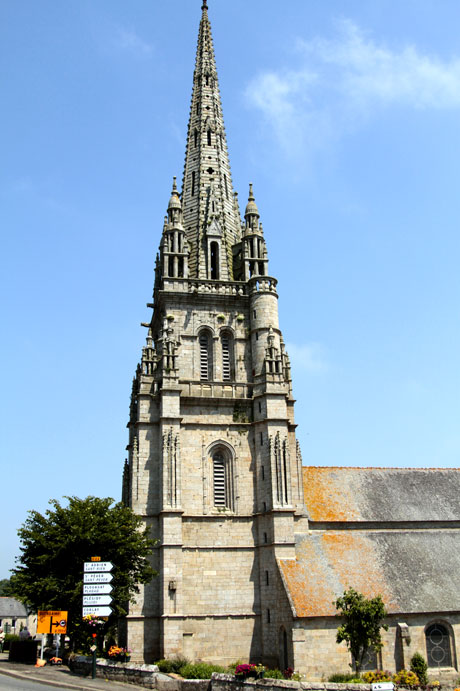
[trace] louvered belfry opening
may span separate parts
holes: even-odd
[[[213,457],[213,479],[214,501],[214,505],[217,507],[227,507],[227,489],[225,460],[223,454],[220,452],[216,452]]]
[[[228,334],[224,334],[221,336],[222,352],[222,372],[224,381],[231,381],[231,371],[230,348],[230,340]]]
[[[209,336],[206,332],[202,332],[199,337],[200,355],[200,380],[210,380],[210,368],[209,345]]]

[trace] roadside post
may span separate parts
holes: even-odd
[[[91,562],[84,562],[83,587],[83,598],[82,617],[92,615],[104,618],[108,618],[112,612],[110,605],[112,601],[111,593],[112,587],[110,584],[113,578],[112,574],[113,564],[110,562],[103,562],[100,557],[91,557]],[[96,660],[97,648],[96,641],[97,633],[92,634],[94,642],[90,649],[92,653],[92,679],[96,678]]]

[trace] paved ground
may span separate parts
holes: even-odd
[[[5,675],[19,679],[29,680],[41,683],[50,688],[54,687],[85,691],[93,690],[94,691],[103,689],[107,691],[110,687],[110,691],[128,691],[132,689],[142,689],[145,691],[145,687],[131,684],[127,684],[100,679],[83,678],[72,674],[66,666],[46,666],[41,668],[37,668],[32,665],[17,663],[8,661],[8,653],[0,653],[0,674]]]

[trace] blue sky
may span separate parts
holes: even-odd
[[[459,216],[460,4],[455,0],[328,0],[209,0],[234,185],[243,207],[252,180],[268,244],[271,274],[279,279],[280,321],[293,365],[298,432],[305,464],[459,467]],[[201,1],[154,2],[147,0],[3,0],[0,6],[0,63],[2,88],[0,202],[2,318],[1,371],[2,544],[0,577],[7,577],[18,550],[16,532],[30,509],[46,510],[49,499],[70,495],[120,496],[131,380],[146,335],[139,322],[149,320],[154,263],[173,174],[181,178]]]

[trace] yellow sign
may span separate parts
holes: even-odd
[[[95,557],[91,557],[91,562],[97,562],[101,561],[101,557],[99,556],[93,556]]]
[[[65,634],[67,631],[67,627],[68,611],[38,611],[37,624],[37,633],[45,634],[48,633]]]

